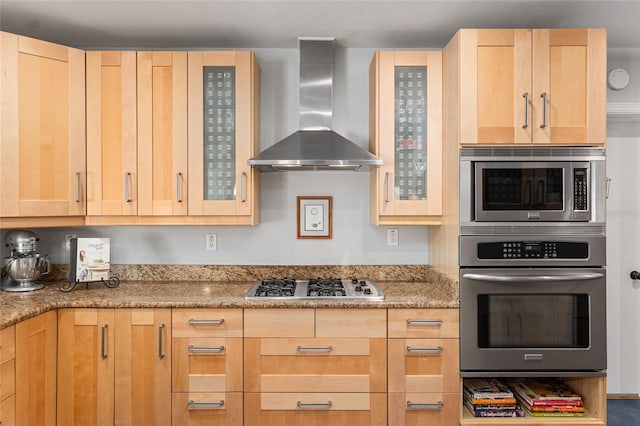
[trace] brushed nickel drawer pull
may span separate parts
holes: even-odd
[[[81,172],[76,172],[77,184],[77,195],[76,202],[80,202],[82,199],[82,185]]]
[[[106,359],[108,355],[107,356],[106,349],[106,333],[108,325],[104,323],[101,327],[101,339],[100,358],[102,359]]]
[[[416,325],[435,326],[440,326],[443,324],[443,320],[416,320],[408,319],[407,322],[408,325]]]
[[[544,93],[541,93],[540,97],[544,99],[542,100],[543,104],[543,113],[542,111],[543,117],[543,121],[541,125],[540,124],[540,128],[545,128],[547,125],[547,114],[548,116],[547,109],[547,98],[548,94],[546,92],[542,92]]]
[[[176,202],[178,202],[178,203],[182,202],[181,188],[182,178],[182,174],[181,172],[177,172],[176,177]]]
[[[241,173],[241,179],[240,181],[241,185],[241,189],[240,193],[241,197],[240,201],[244,203],[245,201],[246,203],[246,196],[245,191],[246,193],[246,187],[247,175],[244,171],[242,172]]]
[[[414,403],[410,401],[407,401],[407,408],[411,409],[426,410],[442,410],[444,405],[442,401],[438,401],[437,403]]]
[[[124,176],[125,186],[125,194],[124,201],[128,203],[129,202],[131,202],[130,193],[130,185],[131,173],[129,172],[125,172]]]
[[[389,183],[390,185],[389,178],[389,172],[386,172],[385,175],[385,202],[390,202],[390,188]]]
[[[224,323],[224,319],[223,318],[221,319],[189,319],[188,323],[192,325],[218,325]]]
[[[205,410],[218,409],[223,407],[224,405],[224,400],[220,400],[219,402],[194,402],[193,400],[189,400],[188,405],[188,409],[191,410]]]
[[[297,346],[297,351],[302,352],[331,352],[333,348],[332,346],[318,347],[309,347]]]
[[[525,114],[524,112],[525,118],[524,123],[522,126],[522,128],[527,128],[528,126],[529,106],[529,93],[527,92],[526,91],[523,95],[523,96],[525,100]]]
[[[443,348],[439,346],[435,348],[431,348],[413,347],[407,346],[407,352],[421,353],[438,354],[442,354],[443,352]]]
[[[191,345],[189,345],[188,349],[189,353],[211,352],[221,352],[225,350],[225,346],[207,347],[199,347]]]
[[[332,406],[332,401],[329,401],[325,403],[304,403],[300,401],[297,401],[297,408],[300,409],[330,409]]]
[[[163,359],[165,357],[163,349],[163,331],[165,326],[164,323],[161,323],[158,328],[158,357],[159,359]]]

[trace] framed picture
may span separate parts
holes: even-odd
[[[297,196],[297,239],[332,239],[332,196]]]

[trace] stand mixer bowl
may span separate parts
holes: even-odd
[[[38,240],[33,232],[26,230],[10,230],[5,236],[5,245],[11,249],[11,256],[6,258],[2,270],[0,288],[5,291],[14,292],[30,291],[39,289],[44,287],[44,284],[36,282],[42,275],[49,273],[50,267],[49,261],[47,255],[42,255],[36,252]]]

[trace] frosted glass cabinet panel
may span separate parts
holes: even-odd
[[[384,164],[372,173],[372,204],[372,223],[379,225],[419,225],[440,224],[442,208],[442,53],[437,51],[380,51],[375,54],[370,69],[370,150],[383,159]]]
[[[259,96],[260,68],[253,52],[247,51],[188,51],[189,134],[189,216],[202,216],[217,217],[216,222],[220,224],[243,225],[252,225],[259,222],[259,173],[248,166],[247,160],[259,152]]]

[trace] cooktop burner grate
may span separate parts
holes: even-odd
[[[384,294],[374,281],[353,279],[349,280],[343,280],[339,278],[311,278],[307,280],[297,280],[289,278],[275,278],[269,277],[256,282],[250,287],[245,296],[245,300],[337,300],[384,300]]]

